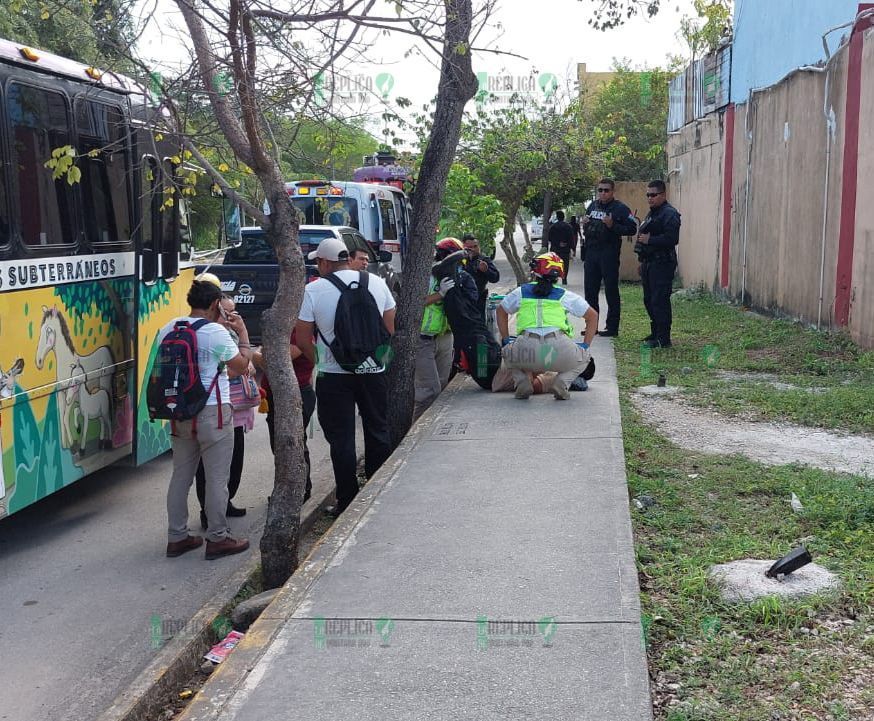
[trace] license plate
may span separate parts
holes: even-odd
[[[255,299],[255,295],[246,295],[244,296],[240,295],[236,295],[233,299],[235,304],[239,305],[242,304],[253,304]]]

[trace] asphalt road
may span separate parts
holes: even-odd
[[[152,644],[152,619],[158,615],[167,629],[180,628],[256,553],[273,476],[273,463],[264,416],[257,415],[255,429],[246,436],[245,473],[234,504],[248,508],[247,517],[230,519],[233,533],[249,538],[255,551],[206,563],[200,550],[172,560],[165,557],[166,529],[165,492],[172,468],[168,453],[140,468],[109,467],[0,522],[0,707],[0,721],[84,721],[97,717],[158,653]],[[314,438],[310,439],[314,485],[326,489],[334,486],[327,447],[316,422]],[[512,274],[500,248],[497,261],[503,277],[497,288],[513,287]],[[197,502],[192,489],[189,504],[191,529],[199,529]],[[517,245],[521,248],[521,233],[517,232]]]
[[[12,721],[88,720],[98,716],[157,654],[152,642],[152,620],[157,614],[168,631],[182,626],[256,553],[273,476],[272,459],[264,416],[258,415],[254,430],[247,434],[244,476],[234,504],[248,508],[247,517],[230,519],[233,533],[250,538],[254,549],[240,555],[206,562],[201,549],[171,560],[165,557],[166,531],[165,493],[171,470],[169,453],[140,468],[110,467],[0,522],[0,606],[3,610],[0,628],[0,719]],[[314,469],[313,479],[318,488],[333,487],[328,450],[316,423],[315,437],[309,440]],[[191,529],[199,529],[199,508],[192,488],[189,505]]]

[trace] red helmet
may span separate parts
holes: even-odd
[[[447,237],[437,242],[435,248],[435,261],[441,261],[451,254],[464,250],[463,242],[453,237]]]
[[[535,276],[543,278],[556,279],[562,276],[564,268],[562,258],[553,252],[548,252],[539,255],[530,261],[530,268]]]
[[[448,253],[452,253],[459,250],[464,250],[464,243],[456,238],[448,237],[441,240],[436,243],[436,249],[445,251]]]

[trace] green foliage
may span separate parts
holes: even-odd
[[[686,41],[693,60],[717,49],[721,41],[732,32],[732,0],[694,0],[694,7],[697,17],[685,16],[680,22],[680,36]]]
[[[664,146],[668,106],[668,90],[671,74],[659,68],[636,72],[626,65],[617,65],[614,70],[615,76],[598,90],[592,102],[587,104],[587,114],[593,127],[590,142],[591,153],[599,158],[600,174],[624,181],[645,180],[664,177],[666,170]]]
[[[500,201],[494,196],[483,191],[484,184],[476,175],[463,165],[455,163],[450,169],[442,206],[438,238],[449,237],[461,238],[465,233],[471,233],[479,240],[482,251],[488,255],[494,248],[494,237],[503,224],[503,214]]]
[[[126,73],[132,69],[126,55],[135,35],[128,5],[122,0],[80,0],[76,2],[61,2],[57,0],[0,0],[0,37],[19,42],[85,63]]]

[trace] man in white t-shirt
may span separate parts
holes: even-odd
[[[366,373],[353,373],[343,369],[334,358],[329,346],[335,340],[334,325],[340,290],[325,277],[331,274],[347,286],[360,281],[363,275],[388,333],[394,333],[395,301],[384,281],[377,276],[349,269],[349,253],[342,240],[327,237],[308,257],[316,261],[321,278],[307,285],[296,328],[297,344],[301,351],[316,364],[317,373],[316,388],[318,419],[330,447],[336,486],[337,505],[328,511],[333,515],[340,515],[359,491],[356,473],[355,412],[356,405],[362,417],[365,446],[365,474],[369,479],[392,453],[387,418],[387,385],[384,360],[380,366],[373,363]]]
[[[226,515],[228,503],[228,484],[234,441],[233,414],[230,398],[228,369],[240,375],[247,371],[251,352],[247,330],[241,317],[236,313],[226,319],[228,326],[238,333],[241,342],[237,345],[226,328],[216,322],[223,311],[220,304],[223,295],[219,287],[208,280],[194,280],[186,298],[192,310],[189,315],[176,319],[162,329],[157,339],[158,344],[181,320],[193,324],[202,320],[208,321],[196,330],[198,368],[202,386],[210,392],[204,409],[192,420],[177,421],[172,424],[171,443],[173,454],[173,471],[167,493],[168,531],[167,557],[176,557],[203,544],[202,537],[190,535],[188,529],[188,496],[199,462],[203,459],[206,481],[205,509],[208,522],[205,558],[209,560],[245,551],[249,546],[248,540],[231,537]]]

